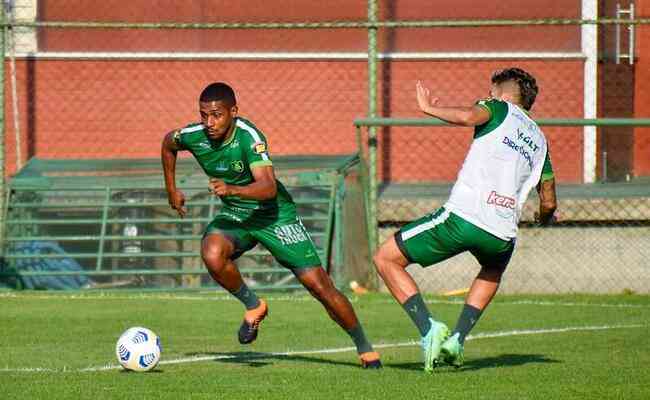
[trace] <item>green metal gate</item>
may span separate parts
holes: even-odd
[[[27,279],[38,277],[86,276],[87,282],[83,288],[200,289],[214,286],[200,258],[200,241],[204,227],[220,209],[220,200],[207,191],[207,178],[192,158],[178,159],[176,175],[178,187],[186,194],[188,213],[182,220],[169,206],[163,186],[160,161],[153,159],[127,160],[54,160],[32,159],[10,183],[4,212],[7,229],[4,253],[5,263],[0,274],[20,288]],[[300,216],[315,242],[324,265],[340,285],[343,255],[341,217],[335,216],[343,197],[346,174],[358,164],[358,156],[276,157],[274,162],[277,175],[293,196]],[[261,289],[288,289],[300,287],[293,274],[278,264],[266,249],[258,246],[236,261],[248,285]],[[35,263],[43,264],[43,260],[64,260],[80,268],[34,268]],[[48,246],[33,246],[45,243],[62,251],[45,250],[35,253],[33,249]]]

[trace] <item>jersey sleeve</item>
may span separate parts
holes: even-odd
[[[552,179],[554,179],[554,174],[550,157],[550,153],[547,149],[547,151],[542,171],[542,176],[541,174],[540,182],[546,181]]]
[[[494,99],[484,99],[479,101],[475,104],[486,109],[490,114],[490,120],[495,119],[500,119],[498,118],[504,119],[507,113],[507,104],[502,101]]]
[[[187,150],[190,148],[189,143],[191,139],[191,133],[199,131],[204,128],[202,124],[191,124],[183,128],[175,130],[173,134],[173,139],[175,143],[179,148],[183,150]]]
[[[176,145],[181,149],[185,150],[187,147],[183,140],[182,136],[181,129],[178,129],[173,131],[173,140]]]
[[[508,112],[508,106],[506,102],[494,99],[485,99],[477,102],[476,105],[485,109],[489,112],[490,116],[489,120],[483,124],[475,127],[475,132],[474,137],[475,139],[485,135],[491,132],[499,126],[506,119]]]

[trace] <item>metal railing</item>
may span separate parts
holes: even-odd
[[[367,157],[366,166],[368,175],[367,184],[367,200],[369,241],[372,255],[378,244],[377,196],[378,192],[377,165],[377,142],[376,131],[372,128],[381,127],[428,127],[455,126],[435,118],[360,118],[353,120],[356,131],[357,142],[360,146],[359,151]],[[573,127],[591,126],[602,127],[606,126],[617,127],[650,127],[650,118],[610,118],[588,119],[567,119],[539,119],[535,121],[541,126],[550,126]],[[364,127],[368,128],[367,142],[363,144],[362,131]],[[367,150],[363,147],[367,146]]]

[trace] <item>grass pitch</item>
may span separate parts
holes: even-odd
[[[410,399],[429,398],[460,399],[570,399],[609,398],[646,399],[650,397],[650,296],[498,296],[475,328],[465,347],[466,364],[460,371],[446,366],[430,375],[423,373],[416,329],[398,304],[389,295],[375,294],[350,297],[369,337],[381,353],[385,368],[379,372],[360,369],[350,338],[329,319],[319,304],[306,294],[265,294],[271,310],[254,345],[240,346],[235,336],[244,311],[240,304],[223,293],[104,293],[0,292],[0,399],[154,398],[159,399]],[[116,366],[114,347],[118,336],[129,326],[146,326],[161,336],[163,351],[161,364],[151,373],[129,373]],[[462,298],[427,297],[433,315],[453,327],[462,305]]]

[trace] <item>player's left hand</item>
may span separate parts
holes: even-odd
[[[209,191],[213,193],[218,196],[227,196],[232,194],[230,186],[222,180],[214,178],[211,178],[209,182]]]

